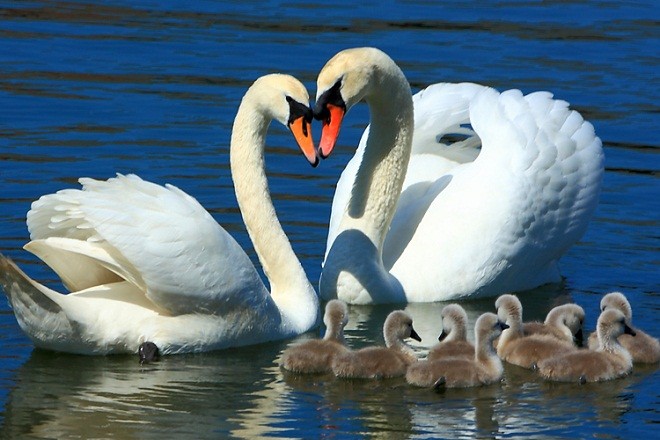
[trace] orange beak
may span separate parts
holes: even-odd
[[[304,116],[300,116],[289,123],[288,126],[294,137],[299,147],[310,164],[314,167],[318,166],[319,160],[313,142],[311,130],[311,121],[308,121]]]
[[[329,115],[323,122],[323,124],[321,140],[319,144],[319,155],[324,159],[330,155],[336,144],[341,126],[345,113],[345,109],[341,107],[330,104],[325,104]]]

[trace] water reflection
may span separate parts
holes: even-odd
[[[492,438],[504,436],[533,436],[541,438],[573,438],[584,423],[595,423],[605,432],[610,428],[620,426],[631,409],[636,391],[656,370],[657,366],[637,366],[631,376],[613,382],[587,385],[546,383],[533,371],[506,364],[503,383],[471,389],[451,389],[438,392],[406,386],[404,379],[376,380],[342,380],[330,375],[297,375],[282,371],[280,375],[285,384],[277,417],[288,428],[283,434],[294,437],[303,436],[311,430],[324,428],[331,438],[340,438],[344,435],[363,433],[379,438]],[[366,345],[383,343],[379,328],[387,315],[395,306],[352,306],[346,332],[348,344],[355,348]],[[406,309],[413,317],[415,327],[424,340],[416,347],[421,357],[435,343],[438,333],[438,317],[444,303],[407,305]],[[551,308],[570,299],[559,285],[529,292],[521,297],[530,319],[542,319]],[[464,303],[471,323],[483,312],[494,308],[492,299]],[[299,414],[302,408],[306,408],[304,421]],[[548,296],[548,289],[557,294]]]
[[[304,80],[313,96],[315,75],[330,56],[346,46],[378,45],[399,62],[416,90],[438,81],[477,81],[503,89],[552,90],[557,98],[565,99],[590,120],[605,143],[607,166],[600,205],[585,237],[559,262],[567,283],[521,294],[526,319],[542,319],[552,306],[573,299],[586,309],[588,330],[594,327],[602,294],[612,290],[630,291],[637,326],[658,335],[657,188],[657,94],[647,86],[657,78],[656,46],[655,2],[481,2],[445,2],[441,9],[432,1],[381,2],[375,16],[373,2],[354,2],[350,8],[329,8],[301,0],[253,2],[97,2],[77,1],[17,2],[1,11],[0,90],[3,106],[0,143],[0,246],[36,277],[54,283],[53,275],[20,249],[26,240],[25,213],[38,196],[75,185],[78,176],[109,178],[117,172],[133,172],[151,181],[175,184],[199,199],[254,257],[237,209],[229,174],[227,145],[235,109],[247,85],[261,74],[284,70]],[[503,384],[472,390],[448,390],[444,395],[406,387],[401,381],[345,382],[329,377],[286,377],[275,363],[286,343],[194,356],[172,357],[141,370],[133,357],[92,358],[31,352],[5,302],[2,308],[1,416],[0,438],[200,438],[253,437],[514,438],[652,437],[660,421],[657,366],[635,368],[632,376],[609,383],[580,386],[541,383],[531,371],[507,367]],[[319,277],[332,196],[339,174],[354,151],[368,117],[366,106],[358,106],[332,161],[326,161],[311,174],[289,146],[288,133],[273,127],[267,159],[276,209],[314,285]],[[388,312],[400,306],[352,307],[347,340],[354,348],[382,343],[382,324]],[[414,346],[421,357],[438,339],[440,304],[407,306],[424,341]],[[481,312],[494,309],[494,299],[465,303],[471,325]]]
[[[28,360],[15,371],[5,409],[0,438],[162,438],[163,433],[175,438],[253,438],[266,437],[340,438],[365,435],[378,438],[488,438],[512,435],[531,435],[543,437],[570,437],[581,423],[591,423],[603,430],[624,425],[637,399],[645,398],[642,389],[656,372],[657,366],[636,367],[632,376],[608,383],[582,385],[545,383],[532,371],[506,364],[503,383],[471,389],[455,389],[439,392],[407,386],[403,379],[378,380],[340,380],[331,375],[296,375],[279,370],[278,360],[290,341],[199,355],[170,356],[157,363],[141,366],[133,356],[88,357],[33,351]],[[348,344],[355,348],[371,344],[382,344],[382,324],[386,315],[397,306],[351,306],[347,334]],[[438,315],[444,303],[406,305],[424,342],[415,347],[421,357],[435,343],[439,330]],[[545,292],[532,291],[520,296],[532,317],[541,317],[564,296],[549,297]],[[464,303],[471,323],[481,313],[494,307],[491,300]],[[317,337],[322,330],[299,338]]]
[[[162,438],[164,431],[172,438],[215,438],[229,436],[231,431],[267,424],[245,414],[261,414],[261,419],[272,413],[265,408],[252,409],[264,402],[275,404],[282,390],[266,386],[275,372],[262,371],[263,365],[271,363],[280,346],[272,344],[244,349],[203,355],[166,357],[163,361],[142,367],[134,357],[121,356],[95,357],[64,355],[34,350],[26,363],[17,370],[4,412],[5,417],[0,436],[4,438],[118,438],[122,439],[143,438]]]

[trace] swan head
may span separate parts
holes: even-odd
[[[387,79],[393,75],[406,82],[402,72],[390,57],[378,49],[369,47],[346,49],[338,53],[326,63],[319,74],[317,80],[317,97],[314,112],[314,117],[323,122],[322,135],[319,145],[319,153],[322,158],[327,158],[331,153],[336,143],[345,113],[355,104],[363,99],[369,100],[375,90],[382,87]]]
[[[585,316],[584,308],[576,304],[564,304],[553,309],[548,315],[545,322],[552,324],[553,316],[550,314],[558,314],[560,321],[560,323],[564,325],[558,327],[564,331],[569,338],[573,338],[573,341],[579,346],[581,346],[583,342],[583,327]]]
[[[625,296],[625,295],[620,292],[612,292],[605,295],[601,300],[600,304],[601,312],[611,308],[614,309],[620,310],[628,320],[628,321],[632,320],[632,309],[629,302]]]
[[[460,340],[465,338],[465,332],[467,324],[467,315],[464,309],[459,304],[449,304],[443,308],[441,312],[442,324],[442,331],[438,339],[441,343],[444,340]]]
[[[488,345],[492,347],[492,341],[501,335],[503,331],[510,327],[497,315],[490,312],[488,312],[481,315],[477,320],[475,324],[475,337],[477,341],[488,341]]]
[[[510,325],[514,324],[519,325],[522,321],[522,305],[519,299],[515,295],[505,294],[497,298],[495,305],[499,318],[503,321]]]
[[[344,328],[347,324],[349,319],[348,308],[345,302],[337,299],[332,299],[326,305],[325,312],[323,320],[326,327],[326,338],[331,338],[342,341],[344,340],[343,332]]]
[[[293,135],[299,147],[310,164],[315,168],[319,162],[312,138],[311,125],[313,113],[309,106],[309,95],[303,84],[292,76],[283,74],[268,74],[256,80],[246,95],[246,98],[252,99],[258,110],[268,117],[279,122],[287,127]]]
[[[624,333],[632,336],[636,335],[635,331],[628,325],[625,315],[620,310],[614,309],[607,309],[602,312],[597,321],[597,333],[602,346],[604,341],[610,341],[614,340]]]
[[[421,342],[421,338],[413,328],[413,320],[406,312],[399,310],[390,313],[386,319],[383,328],[384,338],[387,346],[390,347],[408,338],[410,338]]]

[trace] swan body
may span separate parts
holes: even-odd
[[[373,47],[342,50],[326,64],[318,76],[315,117],[325,122],[319,149],[322,158],[330,155],[345,111],[362,99],[370,108],[370,124],[363,135],[356,152],[341,175],[334,196],[319,295],[327,299],[337,297],[351,303],[433,302],[468,297],[493,296],[561,280],[556,261],[583,235],[598,201],[603,171],[603,147],[592,126],[563,101],[553,99],[548,91],[524,95],[516,89],[500,93],[489,87],[473,84],[433,84],[412,97],[404,74],[388,56]]]
[[[290,337],[307,331],[317,323],[318,300],[278,221],[269,195],[263,160],[266,131],[272,118],[288,125],[311,162],[316,162],[312,141],[303,131],[309,128],[311,115],[304,114],[308,97],[305,87],[291,76],[270,74],[257,80],[245,94],[234,122],[230,151],[232,175],[237,198],[247,229],[271,286],[271,293],[264,285],[248,257],[236,242],[195,199],[174,186],[162,186],[147,182],[134,175],[119,175],[106,181],[81,178],[82,189],[69,189],[45,196],[34,202],[26,219],[32,240],[24,247],[54,269],[71,293],[60,294],[31,279],[6,257],[0,255],[0,280],[20,326],[38,348],[86,354],[137,353],[139,345],[148,341],[156,344],[161,354],[205,351]]]
[[[332,370],[337,377],[356,379],[380,379],[404,376],[408,367],[418,361],[414,351],[403,341],[409,337],[419,341],[421,340],[412,325],[412,320],[408,314],[399,310],[390,313],[386,319],[383,329],[386,347],[367,347],[359,350],[340,353],[335,357],[332,363]]]
[[[500,380],[503,375],[503,364],[493,348],[493,340],[500,335],[507,326],[494,313],[486,313],[479,317],[475,325],[476,350],[471,358],[465,357],[451,357],[432,360],[422,361],[410,366],[406,374],[406,379],[409,384],[422,387],[441,386],[448,388],[471,387],[491,384]]]
[[[339,300],[332,300],[327,303],[324,316],[324,322],[326,326],[326,331],[323,339],[304,341],[286,349],[282,355],[281,366],[286,370],[298,373],[328,373],[332,371],[332,360],[340,353],[347,352],[348,348],[344,345],[344,336],[343,331],[348,321],[348,309],[345,303]]]
[[[442,309],[441,314],[443,328],[439,338],[439,343],[430,349],[427,358],[428,361],[444,358],[453,357],[463,357],[471,359],[474,358],[475,350],[474,345],[467,340],[467,314],[463,308],[457,304],[449,304]]]
[[[631,355],[634,363],[647,363],[651,364],[660,362],[660,341],[656,338],[632,326],[632,309],[628,300],[622,292],[611,292],[603,297],[600,304],[601,310],[612,309],[620,310],[624,315],[627,321],[636,334],[634,337],[626,333],[622,334],[618,337],[618,341]],[[598,332],[594,332],[588,337],[588,345],[591,350],[595,350],[599,348]]]
[[[600,346],[595,350],[586,349],[582,350],[577,350],[546,359],[538,364],[539,373],[546,379],[553,381],[582,383],[603,381],[615,379],[629,374],[632,370],[632,359],[629,352],[618,342],[617,338],[624,333],[635,337],[635,333],[626,323],[626,319],[621,311],[614,309],[606,309],[599,317],[597,324],[597,332]]]

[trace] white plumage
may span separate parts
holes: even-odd
[[[360,48],[335,65],[330,61],[319,76],[319,96],[326,84],[334,84],[337,72],[364,69],[366,65],[378,65],[381,83],[385,71],[395,79],[385,87],[367,86],[363,96],[343,96],[346,103],[365,98],[370,107],[372,126],[365,131],[354,157],[349,162],[339,180],[333,202],[321,287],[322,298],[338,297],[350,303],[415,302],[443,301],[470,296],[493,296],[506,292],[524,290],[561,279],[556,262],[584,233],[598,201],[603,171],[602,145],[592,126],[563,101],[553,99],[549,92],[537,92],[524,96],[518,89],[500,93],[491,88],[471,83],[433,85],[413,96],[414,127],[405,128],[405,118],[389,119],[382,102],[402,112],[407,103],[392,100],[405,94],[390,91],[394,82],[403,90],[409,86],[392,61]],[[374,210],[358,214],[351,206],[366,205],[377,189],[389,186],[382,198],[398,198],[391,213]],[[405,177],[399,193],[393,183],[402,172]],[[388,160],[392,154],[400,154],[404,159],[399,165]],[[413,130],[412,144],[407,145],[403,139],[408,130]],[[380,155],[364,153],[369,148],[383,150]],[[361,230],[370,240],[355,239]],[[393,144],[382,144],[381,139],[395,139]],[[341,81],[350,81],[353,77],[347,73]],[[406,169],[404,160],[408,153],[411,157]],[[352,239],[337,240],[340,233]],[[378,134],[372,127],[378,120]],[[338,248],[352,246],[351,252]],[[382,251],[382,270],[378,260]]]
[[[318,300],[276,217],[268,189],[263,160],[266,130],[271,119],[287,124],[289,120],[289,105],[284,97],[306,104],[310,101],[304,86],[290,76],[270,75],[261,78],[247,91],[235,120],[231,145],[232,173],[238,202],[251,239],[271,284],[272,292],[268,291],[248,257],[236,242],[195,199],[174,186],[160,186],[130,175],[99,181],[87,178],[79,179],[83,189],[68,189],[42,197],[33,204],[26,220],[32,241],[24,247],[54,269],[71,293],[65,296],[30,279],[10,260],[0,255],[0,279],[20,326],[40,348],[87,354],[136,353],[140,344],[147,341],[155,343],[163,354],[203,351],[279,339],[303,333],[317,324]]]

